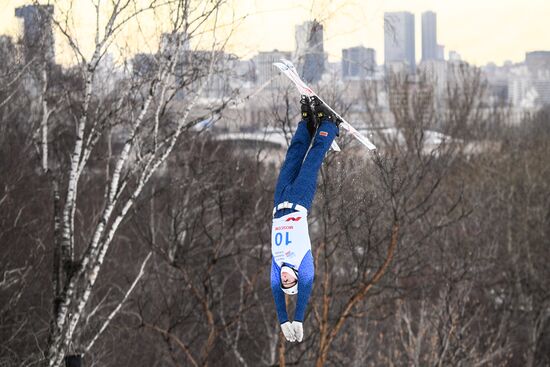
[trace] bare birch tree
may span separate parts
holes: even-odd
[[[59,366],[81,328],[84,314],[89,310],[95,284],[121,224],[147,184],[169,156],[182,133],[195,123],[198,116],[192,112],[211,73],[223,43],[214,38],[211,50],[203,53],[208,56],[199,73],[195,70],[182,78],[177,78],[176,69],[184,65],[183,48],[195,34],[204,31],[206,22],[215,29],[221,2],[167,1],[148,1],[119,0],[109,3],[92,1],[96,23],[93,52],[89,58],[81,47],[77,35],[71,27],[74,21],[70,8],[52,19],[57,29],[70,45],[80,65],[78,78],[83,82],[65,96],[67,110],[75,125],[75,133],[71,135],[71,152],[68,164],[50,168],[47,164],[47,150],[43,149],[43,168],[47,171],[52,183],[52,194],[54,205],[54,247],[53,306],[46,359],[49,366]],[[155,56],[156,64],[146,83],[120,83],[107,102],[103,97],[103,86],[96,83],[100,64],[119,34],[142,14],[163,8],[169,15],[166,32],[170,35]],[[91,218],[83,218],[80,214],[87,205],[82,185],[90,180],[95,163],[93,159],[104,141],[109,141],[108,145],[117,144],[112,153],[104,163],[103,171],[109,173],[95,184],[104,189],[103,198],[94,204],[98,209]],[[61,114],[57,114],[44,103],[41,127],[47,127],[49,119],[63,124]],[[174,98],[177,92],[183,92],[185,97],[177,101],[178,109]],[[110,134],[113,128],[117,129],[115,134]],[[115,307],[113,316],[120,307]],[[44,89],[48,83],[43,80]]]

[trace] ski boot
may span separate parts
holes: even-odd
[[[306,120],[307,124],[307,128],[311,138],[314,136],[317,129],[318,123],[316,123],[312,108],[311,107],[311,98],[305,95],[302,95],[300,100],[301,108],[301,116],[303,120]]]
[[[339,137],[339,126],[342,120],[333,113],[318,97],[315,96],[311,97],[312,107],[315,112],[315,116],[319,123],[323,120],[327,119],[335,124],[338,130],[337,135]]]

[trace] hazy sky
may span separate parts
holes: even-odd
[[[465,60],[478,65],[492,61],[501,64],[507,60],[518,62],[523,60],[526,51],[541,50],[550,50],[550,34],[548,30],[550,22],[550,0],[343,0],[339,1],[313,0],[231,0],[236,20],[244,17],[228,45],[229,50],[245,58],[252,57],[258,50],[267,51],[274,49],[290,51],[294,49],[294,25],[313,18],[321,19],[325,27],[325,48],[331,61],[340,60],[342,48],[360,45],[375,48],[379,64],[383,62],[383,12],[388,11],[409,11],[415,14],[417,59],[421,58],[421,12],[428,10],[436,11],[438,19],[438,43],[445,45],[445,51],[454,50],[460,53]],[[14,15],[14,8],[30,2],[29,0],[0,0],[0,33],[12,34],[17,32],[19,24]],[[86,43],[86,35],[90,35],[94,19],[89,19],[89,0],[73,0],[78,19],[76,26],[84,37],[81,43]],[[145,22],[152,28],[160,21],[158,17]],[[67,1],[59,0],[61,4]]]

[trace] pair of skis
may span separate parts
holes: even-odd
[[[278,69],[294,83],[301,95],[305,95],[309,97],[315,96],[337,117],[343,121],[340,124],[341,127],[350,133],[371,151],[376,149],[376,146],[366,137],[359,132],[327,104],[310,88],[305,84],[299,76],[293,64],[289,60],[281,59],[280,62],[273,63]],[[332,149],[336,151],[342,150],[334,140],[332,144]]]

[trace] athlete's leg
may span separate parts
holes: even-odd
[[[302,205],[309,211],[312,204],[316,189],[318,173],[326,153],[329,149],[331,144],[338,132],[338,128],[331,120],[323,120],[318,129],[312,145],[290,190],[287,200],[293,203]]]
[[[311,137],[307,127],[307,120],[302,120],[299,124],[289,146],[284,163],[281,168],[275,189],[274,200],[274,206],[286,200],[283,196],[285,189],[291,185],[298,175],[303,161],[311,142]]]

